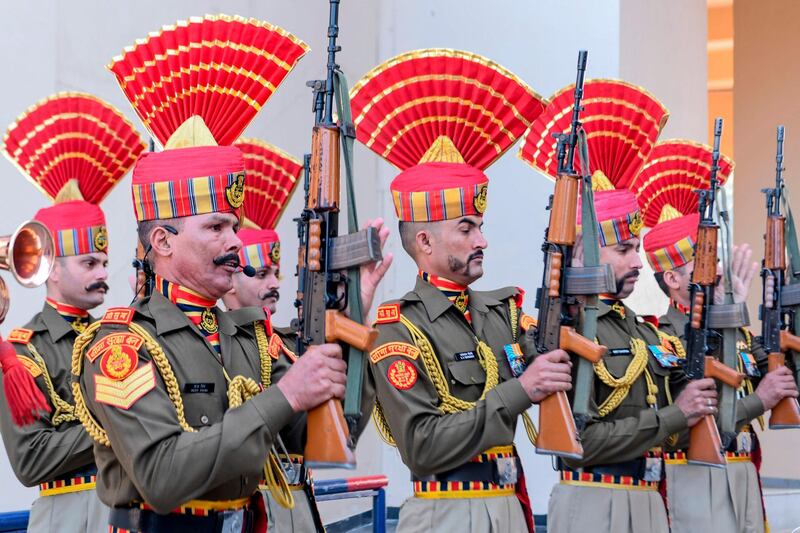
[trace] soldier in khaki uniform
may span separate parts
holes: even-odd
[[[258,21],[209,17],[188,22],[187,35],[212,39],[197,42],[177,54],[202,55],[207,47],[243,49],[236,37],[245,33],[257,42],[270,43],[261,56],[247,61],[251,72],[224,73],[217,86],[230,99],[225,106],[202,106],[197,100],[204,91],[185,90],[183,106],[168,113],[155,113],[144,120],[167,150],[142,156],[134,169],[132,189],[140,239],[156,276],[153,294],[137,301],[133,308],[114,308],[76,340],[73,358],[74,388],[77,412],[93,439],[98,466],[98,495],[111,508],[110,531],[266,531],[266,512],[257,488],[269,453],[279,431],[297,414],[344,393],[345,367],[338,344],[314,346],[285,373],[280,383],[263,391],[259,383],[266,372],[261,359],[246,353],[248,331],[240,329],[214,306],[217,300],[231,289],[231,277],[239,267],[238,252],[242,244],[236,235],[246,179],[242,152],[234,146],[216,145],[216,139],[233,141],[254,115],[251,105],[240,97],[247,92],[247,83],[269,78],[277,85],[306,50],[304,44],[284,30]],[[141,86],[129,80],[133,50],[117,58],[111,68],[140,115],[147,117],[149,106],[168,108],[167,102],[153,102],[140,94]],[[266,349],[267,327],[252,328],[259,348]],[[161,44],[162,34],[151,34],[139,47]],[[261,91],[252,96],[261,107],[270,93]],[[204,110],[202,116],[179,115],[189,109]],[[165,67],[168,58],[162,57],[153,68]],[[224,65],[209,67],[213,78]],[[224,83],[236,83],[236,92]],[[220,120],[233,117],[234,124]]]
[[[521,314],[522,292],[514,287],[479,292],[468,287],[483,274],[483,251],[488,245],[481,231],[488,181],[482,169],[510,146],[528,122],[542,111],[542,101],[526,86],[502,68],[476,55],[450,50],[423,50],[399,56],[376,68],[357,83],[352,100],[358,139],[402,169],[390,186],[400,224],[401,244],[420,270],[413,289],[399,299],[382,304],[377,310],[378,341],[370,356],[370,372],[377,394],[376,422],[384,438],[396,447],[412,475],[414,494],[401,508],[398,532],[449,531],[499,532],[533,530],[519,459],[513,446],[517,418],[531,406],[552,392],[570,388],[570,369],[565,352],[558,350],[537,357],[524,369],[535,353],[525,331],[532,321]],[[456,94],[472,100],[437,107],[439,114],[426,109],[424,101],[450,102]],[[489,117],[483,128],[466,121],[473,109],[482,109]],[[513,106],[519,114],[499,113],[504,105]],[[407,114],[388,112],[386,105],[407,110]],[[414,136],[402,136],[412,126],[418,126]],[[430,139],[428,144],[416,143],[417,138]],[[428,118],[411,123],[420,113]]]
[[[111,106],[91,96],[72,93],[54,95],[38,103],[19,118],[9,129],[4,147],[5,154],[51,198],[56,199],[56,205],[39,210],[34,219],[45,225],[53,236],[56,259],[53,271],[47,281],[47,299],[42,310],[23,327],[12,330],[9,336],[21,361],[35,379],[36,384],[47,399],[50,411],[29,425],[18,427],[13,423],[8,408],[0,409],[0,427],[10,463],[19,480],[26,486],[40,486],[39,498],[32,505],[28,531],[98,532],[107,530],[108,508],[100,502],[94,489],[96,472],[91,439],[75,415],[70,380],[70,364],[73,344],[78,334],[95,320],[87,312],[104,302],[106,292],[108,240],[104,213],[97,204],[127,172],[145,146],[131,125]],[[90,132],[92,120],[103,126],[109,137]],[[100,151],[111,157],[99,160],[93,159]],[[111,134],[125,142],[113,141]],[[38,153],[46,143],[50,148]]]
[[[643,225],[634,194],[623,187],[642,166],[666,119],[666,110],[644,90],[614,80],[592,80],[584,85],[585,108],[580,114],[588,137],[600,249],[600,263],[611,265],[617,284],[615,293],[601,296],[596,340],[609,350],[596,366],[591,408],[595,411],[580,435],[584,453],[581,460],[566,459],[559,462],[561,482],[552,489],[548,512],[548,530],[557,533],[599,532],[666,533],[668,529],[666,509],[658,491],[662,468],[661,447],[675,435],[716,409],[716,392],[711,378],[687,384],[677,359],[684,353],[678,339],[661,332],[626,306],[623,300],[633,292],[642,264],[639,255],[639,233]],[[530,158],[536,169],[553,176],[555,143],[550,134],[567,130],[572,103],[572,86],[558,92],[546,114],[538,119],[522,150],[524,159]],[[577,242],[572,264],[582,264],[582,242]]]
[[[739,434],[726,451],[727,466],[723,469],[687,463],[685,450],[677,450],[664,455],[670,520],[672,532],[711,531],[763,532],[765,528],[761,491],[756,468],[752,461],[752,454],[759,445],[751,424],[785,397],[798,395],[790,369],[783,367],[767,374],[767,354],[744,326],[737,333],[738,370],[746,376],[737,394],[737,427]],[[671,140],[657,144],[649,161],[635,183],[643,183],[638,197],[640,205],[647,207],[644,219],[652,228],[643,239],[644,249],[660,288],[670,299],[669,309],[659,320],[659,327],[685,341],[685,329],[688,322],[689,290],[694,262],[694,244],[697,239],[698,222],[696,187],[709,187],[711,148],[689,141]],[[744,301],[759,265],[752,261],[749,245],[735,246],[732,261],[732,285],[736,304]],[[733,169],[733,163],[723,155],[717,177],[723,184]],[[664,183],[685,185],[667,190]],[[649,180],[656,173],[659,178]],[[688,166],[693,172],[685,172]]]
[[[238,326],[249,330],[261,322],[269,323],[271,317],[276,311],[279,298],[280,272],[280,241],[277,232],[273,229],[288,202],[303,167],[299,161],[271,145],[255,139],[240,139],[236,144],[243,152],[248,179],[245,189],[246,199],[243,205],[245,229],[237,233],[243,244],[238,256],[241,265],[254,269],[253,277],[238,273],[233,275],[233,289],[221,298],[229,312],[225,314]],[[322,521],[313,497],[312,472],[302,463],[306,437],[306,415],[301,412],[281,432],[278,448],[282,466],[287,475],[294,498],[294,507],[288,509],[276,501],[266,485],[260,486],[265,497],[271,531],[284,532],[307,532],[322,529]],[[296,334],[294,329],[273,327],[269,335],[269,349],[264,363],[271,370],[262,385],[266,387],[277,382],[295,360]],[[371,265],[362,268],[361,279],[370,296],[391,263],[390,253],[379,267]],[[374,404],[374,394],[371,389],[362,394],[362,412],[370,413]],[[384,243],[389,233],[380,220],[375,222]],[[245,351],[249,356],[260,353],[255,345]],[[369,296],[363,300],[367,314],[372,300]],[[359,430],[363,430],[370,417],[364,416]],[[266,191],[276,191],[268,197]]]

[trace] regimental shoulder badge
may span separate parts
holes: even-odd
[[[479,214],[483,214],[485,212],[487,205],[487,201],[488,185],[484,183],[479,188],[474,198],[473,202],[475,209]]]
[[[100,362],[100,368],[104,376],[112,380],[117,381],[123,380],[133,373],[138,363],[138,352],[129,346],[124,344],[116,344],[109,347],[104,353]]]
[[[399,390],[409,390],[416,382],[419,374],[413,364],[402,359],[393,362],[389,367],[387,373],[388,380],[393,386]]]
[[[114,379],[101,375],[95,375],[95,398],[97,402],[127,410],[139,399],[156,386],[155,370],[152,362],[147,362],[123,379]]]
[[[392,304],[384,304],[378,307],[375,323],[378,324],[383,324],[394,323],[400,321],[400,303],[394,303]]]
[[[128,332],[122,332],[108,335],[104,337],[100,340],[86,352],[86,358],[92,363],[100,356],[112,351],[115,346],[122,346],[126,347],[125,352],[133,352],[135,362],[138,357],[138,351],[144,342],[141,336]]]
[[[245,172],[240,172],[235,175],[234,180],[225,190],[226,197],[232,208],[237,209],[241,207],[244,201],[245,189]]]
[[[21,344],[28,344],[30,341],[34,333],[32,330],[21,328],[13,328],[7,337],[6,340],[12,343]]]
[[[112,307],[107,310],[101,320],[101,324],[111,324],[130,325],[135,313],[134,309],[127,307]]]
[[[520,327],[525,331],[530,329],[536,327],[537,323],[536,319],[535,319],[529,315],[522,313],[520,317]]]
[[[390,356],[402,356],[414,360],[416,360],[420,353],[418,348],[410,344],[402,342],[388,342],[374,349],[370,352],[370,361],[374,364]]]
[[[42,368],[31,359],[25,356],[17,355],[17,357],[20,362],[26,369],[30,373],[33,378],[37,378],[43,374]]]

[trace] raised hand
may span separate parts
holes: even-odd
[[[393,261],[393,254],[389,253],[383,255],[383,260],[378,263],[369,263],[360,267],[361,294],[362,315],[366,318],[369,314],[373,301],[376,289],[391,265]],[[379,234],[381,246],[381,250],[383,250],[390,233],[389,229],[386,227],[382,218],[367,221],[365,228],[370,226],[376,228]]]

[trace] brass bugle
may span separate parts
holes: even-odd
[[[52,237],[48,229],[40,222],[31,220],[20,225],[12,235],[0,236],[0,269],[10,271],[17,281],[23,286],[29,288],[39,286],[47,280],[52,270],[55,256],[55,249]],[[0,280],[0,323],[5,318],[9,305],[8,291],[5,283]]]

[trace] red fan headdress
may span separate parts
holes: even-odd
[[[244,245],[239,253],[241,264],[261,268],[280,264],[280,240],[275,228],[296,186],[303,169],[301,161],[272,145],[257,139],[240,139],[234,144],[243,152],[247,179],[245,190],[243,229],[237,234]]]
[[[64,92],[48,97],[28,109],[9,126],[4,138],[3,151],[7,158],[40,190],[57,205],[42,209],[35,215],[35,219],[45,224],[53,235],[57,256],[79,255],[107,250],[108,240],[104,214],[98,205],[134,164],[146,146],[133,126],[121,113],[108,103],[88,94]]]
[[[483,171],[512,146],[534,119],[542,113],[547,102],[512,73],[484,57],[468,52],[446,49],[426,49],[401,54],[376,67],[355,84],[351,92],[351,101],[358,140],[403,171],[392,181],[391,189],[398,218],[402,221],[439,221],[469,215],[482,215],[486,207],[487,178]]]
[[[134,208],[139,221],[189,216],[215,212],[238,212],[244,198],[245,182],[244,162],[240,150],[232,145],[308,49],[307,45],[287,31],[263,21],[232,16],[218,15],[193,18],[168,26],[129,47],[109,65],[128,99],[146,127],[165,148],[164,152],[144,154],[134,170],[133,185]]]
[[[600,242],[602,246],[612,245],[639,235],[642,225],[635,198],[627,188],[645,162],[668,118],[668,112],[659,101],[643,89],[618,80],[598,80],[587,80],[584,85],[583,111],[580,116],[588,141],[590,165],[595,191],[595,204],[598,218]],[[532,125],[518,154],[521,159],[543,174],[554,178],[557,172],[556,141],[552,134],[568,131],[571,125],[574,84],[557,91],[546,110]],[[577,219],[580,225],[580,208]],[[575,164],[578,169],[577,152]]]
[[[652,228],[644,237],[643,246],[649,263],[656,273],[674,269],[693,260],[699,220],[698,205],[698,196],[694,191],[700,189],[709,189],[711,173],[712,149],[705,145],[685,140],[670,140],[656,143],[647,162],[631,185],[639,203],[646,226]],[[733,170],[734,162],[721,154],[717,176],[720,186],[726,182]]]

